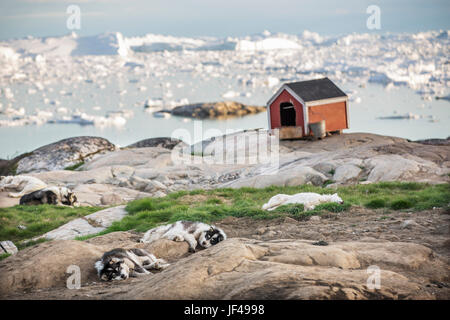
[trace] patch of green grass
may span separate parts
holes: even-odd
[[[16,245],[19,250],[21,250],[25,248],[30,247],[34,245],[49,241],[51,241],[50,240],[43,238],[39,238],[41,239],[34,240],[30,240],[18,242]]]
[[[10,253],[2,253],[4,254],[0,254],[0,261],[4,259],[5,259],[11,255]]]
[[[80,162],[75,164],[71,166],[69,166],[63,169],[65,170],[74,171],[78,169],[80,167],[86,163],[83,161]]]
[[[346,211],[352,206],[361,206],[373,209],[382,209],[384,214],[406,209],[413,211],[431,209],[435,207],[450,208],[450,184],[433,185],[417,183],[382,182],[374,184],[346,186],[339,187],[335,190],[310,185],[279,187],[273,186],[262,189],[248,188],[233,189],[229,188],[206,190],[181,191],[173,193],[161,198],[145,198],[129,202],[126,208],[129,214],[120,221],[116,221],[108,228],[100,234],[77,238],[79,240],[85,240],[103,234],[115,231],[135,230],[139,232],[143,232],[158,225],[170,223],[180,220],[194,220],[209,223],[228,217],[246,217],[254,219],[269,219],[285,217],[290,217],[300,220],[312,215],[331,215]],[[12,240],[19,249],[35,244],[35,242],[23,242],[23,240],[32,238],[54,229],[65,223],[76,218],[84,216],[101,209],[93,207],[78,207],[74,208],[59,206],[42,205],[38,206],[18,206],[7,208],[0,208],[0,240]],[[272,211],[262,210],[262,205],[276,194],[295,194],[302,192],[315,192],[321,194],[330,194],[337,193],[344,200],[343,204],[331,203],[319,204],[314,210],[304,211],[303,205],[297,204],[282,206]],[[27,229],[19,229],[18,225],[23,225]]]
[[[74,207],[74,208],[63,206],[46,205],[28,206],[17,205],[9,208],[0,208],[0,240],[10,240],[14,242],[18,248],[22,246],[21,241],[26,239],[30,239],[43,234],[56,228],[72,220],[92,213],[101,209],[97,207]],[[24,226],[25,229],[19,228],[19,225]]]
[[[349,203],[345,203],[341,204],[332,202],[330,203],[325,203],[317,205],[314,210],[325,211],[336,213],[342,212],[348,210],[351,206],[351,204]]]
[[[411,208],[414,206],[414,202],[409,199],[399,199],[392,202],[391,201],[390,207],[394,210],[410,209]]]
[[[284,213],[292,215],[298,215],[304,213],[304,205],[302,204],[289,204],[287,205],[283,205],[275,209],[274,212],[280,213]]]
[[[371,200],[365,204],[365,207],[372,209],[374,209],[383,208],[387,206],[387,203],[385,199],[377,198]]]
[[[383,208],[386,214],[393,210],[406,207],[411,210],[419,210],[430,209],[434,207],[447,207],[450,202],[450,185],[433,185],[418,183],[383,182],[374,184],[346,186],[340,187],[336,190],[307,185],[291,187],[281,187],[273,186],[262,189],[253,188],[201,190],[175,192],[163,198],[142,199],[130,202],[126,209],[130,214],[121,221],[116,222],[104,232],[134,230],[142,232],[159,225],[170,223],[180,220],[193,220],[211,223],[229,216],[236,217],[249,217],[255,219],[269,219],[283,217],[291,217],[299,220],[311,215],[334,214],[348,210],[352,206],[364,206],[368,208]],[[294,194],[301,192],[316,192],[322,194],[331,194],[337,192],[345,204],[329,203],[318,205],[314,210],[304,211],[303,205],[289,205],[281,206],[272,211],[266,211],[261,208],[271,197],[279,193]],[[194,201],[185,201],[184,197],[194,196],[202,195]]]

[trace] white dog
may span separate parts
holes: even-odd
[[[22,196],[47,187],[47,184],[39,179],[31,176],[21,175],[15,176],[8,176],[0,177],[0,191],[16,191],[17,193],[10,192],[8,195],[9,197],[18,198],[22,197]]]
[[[333,202],[341,204],[343,203],[343,200],[339,197],[337,193],[330,195],[322,195],[315,193],[299,193],[293,195],[279,194],[272,197],[267,203],[262,206],[262,209],[270,211],[273,210],[282,205],[293,204],[303,204],[306,211],[314,209],[316,205],[318,205],[322,203]]]

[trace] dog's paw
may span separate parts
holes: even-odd
[[[169,264],[165,261],[157,261],[154,266],[154,269],[157,270],[163,270],[169,266],[171,264]]]
[[[175,241],[180,242],[184,241],[184,238],[182,236],[178,235],[177,235],[175,236],[174,236],[172,240]]]

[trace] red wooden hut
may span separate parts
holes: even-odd
[[[328,78],[289,83],[285,83],[272,97],[267,104],[268,121],[270,130],[280,128],[280,138],[299,138],[310,135],[310,124],[316,123],[325,120],[325,132],[342,132],[343,129],[349,129],[348,114],[348,96],[341,90]]]

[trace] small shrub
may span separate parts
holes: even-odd
[[[352,206],[348,203],[340,204],[339,203],[331,202],[329,203],[324,203],[317,206],[316,207],[314,210],[325,210],[330,212],[337,213],[342,212],[347,210]]]
[[[399,210],[412,208],[414,205],[413,201],[412,201],[408,199],[400,199],[392,202],[390,206],[392,210]]]
[[[289,204],[287,205],[283,205],[274,210],[274,212],[281,213],[287,213],[291,215],[297,215],[304,212],[304,205],[302,204]]]
[[[374,209],[383,208],[387,206],[386,200],[378,198],[370,201],[365,204],[365,207],[372,209]]]

